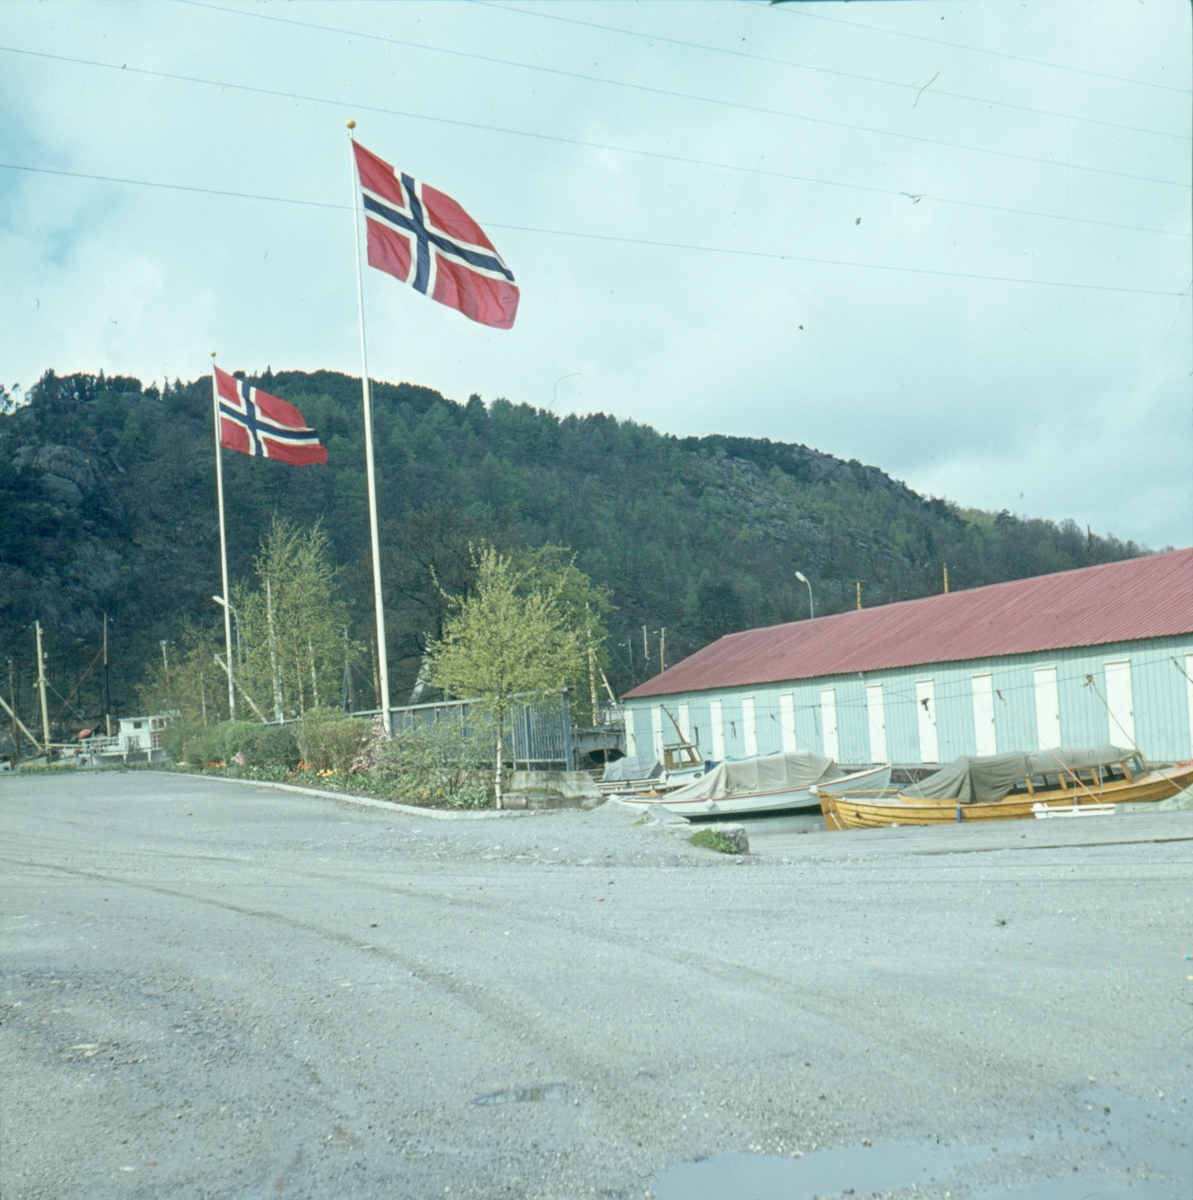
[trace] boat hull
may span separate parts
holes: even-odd
[[[1132,781],[1115,781],[1082,790],[1074,788],[1055,788],[1006,797],[998,802],[961,804],[950,800],[916,800],[897,794],[888,798],[833,794],[824,789],[820,791],[821,810],[828,830],[916,825],[964,823],[980,821],[1036,818],[1034,806],[1070,810],[1077,807],[1158,802],[1175,795],[1193,785],[1193,763],[1182,763],[1173,768],[1152,771]]]
[[[642,795],[618,796],[620,802],[643,808],[654,805],[683,816],[740,815],[787,810],[814,809],[821,803],[818,795],[810,788],[760,793],[746,793],[707,800],[672,801],[664,794],[653,796]],[[820,790],[837,789],[884,789],[889,783],[891,767],[884,766],[852,774],[819,786]]]

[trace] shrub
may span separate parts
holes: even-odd
[[[370,747],[368,758],[370,775],[395,799],[427,804],[442,803],[454,807],[477,808],[489,804],[491,728],[488,722],[471,717],[468,721],[449,717],[401,730],[392,739],[379,741]]]
[[[738,854],[743,852],[738,843],[721,832],[708,828],[703,828],[687,839],[691,844],[726,854]]]
[[[288,772],[292,771],[299,765],[300,751],[294,732],[287,726],[257,724],[240,739],[237,749],[229,760],[250,768]]]
[[[337,709],[321,707],[308,710],[297,726],[295,732],[301,758],[312,770],[348,773],[369,739],[372,728],[370,721],[347,716]]]
[[[201,768],[212,762],[229,762],[237,751],[243,739],[262,727],[253,722],[239,721],[226,721],[216,725],[182,724],[169,727],[163,734],[163,746],[172,760],[179,765]]]

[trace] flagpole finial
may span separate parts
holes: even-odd
[[[213,351],[210,352],[210,357],[214,358],[213,359],[217,356],[217,352],[213,350]]]
[[[346,124],[348,129],[351,130],[355,129],[356,123],[354,119],[349,119]]]

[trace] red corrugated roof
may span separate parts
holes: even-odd
[[[633,698],[1094,645],[1193,633],[1193,548],[1156,555],[1053,574],[727,635],[626,694]]]

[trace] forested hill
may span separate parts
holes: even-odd
[[[454,402],[425,387],[377,383],[374,390],[380,504],[395,701],[408,695],[427,633],[436,633],[443,609],[431,569],[449,592],[468,585],[468,543],[485,537],[505,547],[559,543],[574,550],[579,565],[612,592],[611,680],[621,690],[658,671],[658,630],[665,628],[669,664],[727,631],[807,616],[807,593],[793,571],[809,576],[820,614],[851,607],[859,580],[867,607],[939,591],[945,562],[955,590],[1140,554],[1134,543],[1087,535],[1072,524],[960,510],[943,501],[923,498],[879,470],[797,445],[725,436],[678,438],[602,414],[565,417],[503,400]],[[219,617],[211,596],[220,590],[210,380],[146,389],[135,378],[45,375],[15,411],[6,399],[0,423],[0,640],[16,665],[26,711],[33,668],[33,620],[43,621],[54,686],[65,695],[100,646],[102,612],[111,616],[113,710],[129,712],[143,668],[187,616],[211,624]],[[270,373],[253,382],[297,404],[329,449],[327,466],[300,467],[224,453],[232,577],[246,576],[262,533],[276,511],[306,526],[322,518],[334,547],[359,640],[370,636],[371,588],[359,381],[322,371]],[[94,674],[82,687],[79,713],[99,712]],[[648,627],[649,663],[642,662],[642,625]]]

